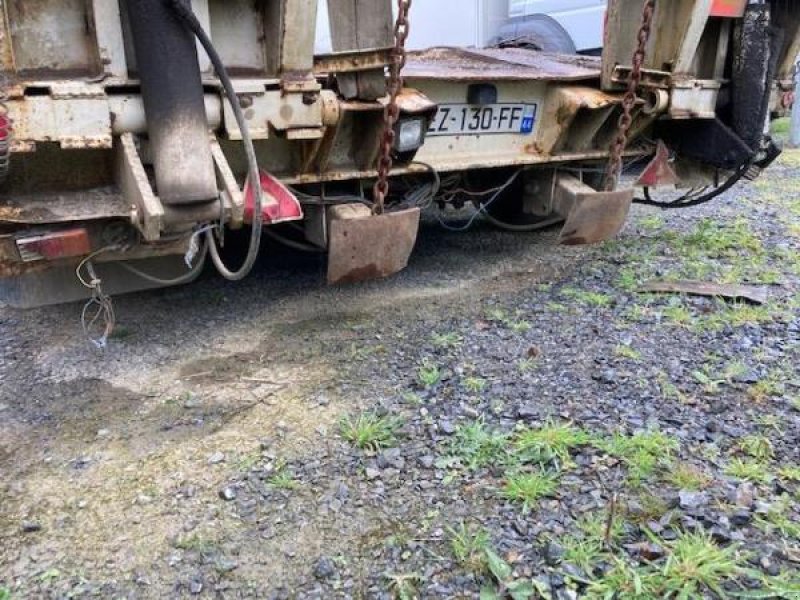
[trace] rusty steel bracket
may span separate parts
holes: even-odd
[[[139,154],[133,134],[127,133],[120,136],[116,150],[116,179],[124,197],[131,209],[131,222],[140,232],[147,242],[154,242],[160,240],[165,218],[165,209],[152,187]]]
[[[634,196],[634,189],[609,192],[599,192],[570,175],[558,174],[554,190],[553,207],[555,212],[567,220],[558,239],[561,245],[577,245],[598,243],[612,238],[621,232],[628,217]]]
[[[359,204],[331,206],[328,210],[329,263],[328,268],[328,283],[332,285],[387,277],[405,269],[416,242],[420,221],[421,212],[418,208],[376,215],[367,206]]]

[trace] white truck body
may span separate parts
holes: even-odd
[[[570,34],[579,52],[602,48],[604,14],[607,6],[607,0],[415,0],[412,6],[413,23],[409,43],[410,49],[424,49],[438,46],[485,47],[495,40],[501,27],[511,19],[537,14],[546,14],[554,18]],[[331,52],[331,41],[328,20],[327,0],[319,0],[317,36],[317,53]]]

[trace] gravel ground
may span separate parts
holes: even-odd
[[[233,287],[209,275],[190,287],[115,299],[120,324],[110,349],[98,353],[81,338],[76,304],[24,312],[0,307],[0,598],[164,598],[475,598],[609,598],[800,597],[800,449],[800,307],[797,294],[800,275],[800,153],[788,153],[761,181],[738,188],[713,205],[672,213],[639,208],[621,239],[595,248],[555,248],[554,233],[515,236],[481,227],[462,236],[427,225],[409,270],[391,280],[335,289],[322,287],[323,261],[273,251],[247,283]],[[687,278],[766,285],[771,299],[764,306],[637,292],[646,280]]]

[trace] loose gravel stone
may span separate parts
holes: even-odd
[[[313,567],[313,573],[316,578],[322,580],[330,579],[336,575],[336,566],[332,559],[325,557],[320,557]]]
[[[223,487],[219,492],[220,498],[227,502],[235,500],[237,496],[235,489],[231,487]]]

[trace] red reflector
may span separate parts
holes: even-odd
[[[0,115],[0,141],[4,141],[8,139],[10,133],[11,127],[11,123],[9,119],[6,115]]]
[[[21,259],[25,262],[32,262],[40,260],[51,260],[76,257],[90,254],[91,248],[88,233],[84,228],[74,229],[47,233],[39,235],[21,238],[17,239],[16,243]]]
[[[710,16],[715,17],[729,17],[738,18],[743,17],[747,3],[747,0],[714,0],[711,10]]]
[[[285,185],[272,175],[262,170],[260,174],[261,186],[264,193],[262,211],[264,224],[269,225],[292,221],[303,220],[302,208],[298,199]],[[253,218],[255,203],[255,195],[249,181],[245,189],[245,207],[244,214],[245,222],[251,223]]]

